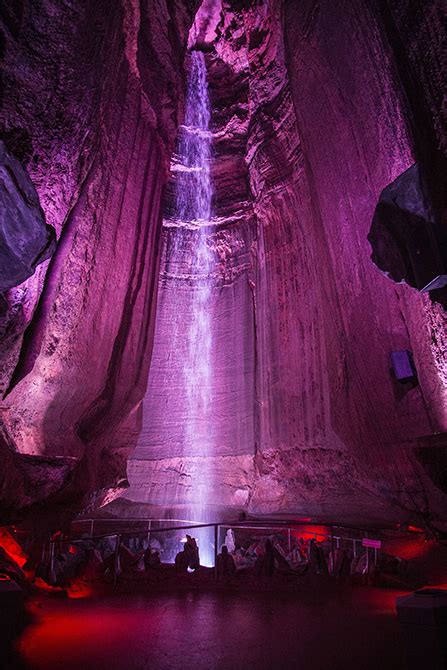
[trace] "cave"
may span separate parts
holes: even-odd
[[[43,619],[36,639],[25,630],[11,659],[53,669],[58,659],[46,651],[53,641],[71,639],[67,627],[51,629],[51,617],[80,626],[102,638],[88,609],[68,611],[51,596],[78,593],[109,590],[98,610],[111,631],[119,618],[134,631],[129,598],[141,587],[142,552],[154,550],[171,569],[181,542],[199,544],[200,567],[181,576],[181,589],[194,588],[204,599],[190,605],[212,642],[207,653],[193,656],[196,668],[298,667],[300,651],[284,632],[295,615],[301,626],[316,631],[315,578],[322,573],[329,614],[321,626],[339,631],[332,655],[313,655],[312,632],[305,639],[303,667],[404,667],[404,648],[392,652],[395,596],[428,586],[441,597],[447,578],[447,141],[445,8],[439,0],[38,0],[3,0],[0,10],[1,95],[0,104],[0,582],[19,584],[29,608],[46,592],[50,619]],[[213,581],[222,544],[237,557],[238,545],[273,543],[276,569],[289,585],[292,556],[306,545],[305,597],[309,611],[296,614],[291,593],[257,589],[256,573],[247,580],[247,601],[230,604],[231,586],[216,589]],[[261,657],[246,650],[237,659],[216,644],[216,630],[229,616],[263,637],[274,628],[277,641]],[[79,574],[58,581],[56,563],[84,554],[92,576],[93,541],[111,537],[115,544],[96,559],[105,566],[106,586]],[[365,649],[354,647],[351,661],[342,654],[347,642],[335,621],[350,607],[361,609],[369,637]],[[167,627],[185,625],[174,574],[168,573],[167,586],[149,605]],[[99,657],[90,647],[68,667],[150,667],[138,638],[130,665]],[[163,661],[165,638],[151,665],[162,668],[180,668],[188,637],[203,645],[199,633],[188,631]],[[365,562],[358,591],[343,578],[340,555],[358,560],[360,551]],[[276,617],[271,629],[257,633],[256,611],[266,620],[270,605]],[[395,591],[369,593],[373,580]],[[387,610],[387,629],[379,626],[381,606]],[[175,602],[172,620],[161,613]],[[113,605],[117,586],[124,601]],[[124,641],[115,653],[127,654]]]

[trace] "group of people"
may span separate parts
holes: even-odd
[[[274,537],[255,541],[245,548],[235,542],[233,533],[229,531],[220,552],[217,556],[217,571],[219,576],[230,577],[240,571],[251,570],[257,576],[270,577],[276,572],[284,574],[302,574],[308,570],[312,573],[319,575],[333,575],[344,579],[354,572],[363,572],[362,555],[354,560],[352,552],[345,548],[335,549],[326,543],[320,542],[313,538],[306,540],[302,538],[294,539],[291,546]],[[199,549],[194,538],[187,536],[183,550],[176,555],[175,564],[178,570],[182,572],[195,570],[200,566]]]
[[[290,571],[291,567],[279,545],[273,543],[270,538],[263,542],[254,542],[246,549],[232,543],[230,535],[230,541],[222,545],[221,551],[217,556],[217,572],[219,576],[231,577],[238,571],[253,567],[257,576],[272,576],[276,570],[285,571]],[[199,548],[195,539],[187,534],[183,549],[175,557],[175,568],[180,572],[195,571],[200,565]],[[229,550],[228,543],[233,550]]]
[[[329,541],[318,542],[315,538],[292,537],[287,539],[278,535],[273,535],[268,538],[251,538],[250,542],[243,545],[237,543],[233,531],[229,528],[217,559],[216,569],[219,577],[230,577],[242,571],[247,571],[259,577],[271,577],[274,573],[300,575],[307,571],[319,575],[331,575],[340,578],[347,578],[351,575],[364,574],[368,571],[369,565],[366,554],[362,551],[355,553],[348,547],[336,547]],[[161,557],[162,546],[155,537],[146,547],[130,547],[122,542],[117,556],[115,544],[106,537],[99,546],[88,537],[74,546],[61,541],[55,551],[50,575],[48,562],[42,561],[36,567],[36,575],[51,583],[63,584],[68,583],[77,575],[83,574],[87,579],[136,571],[153,571],[162,568]],[[175,556],[175,569],[180,573],[196,571],[200,566],[200,561],[198,541],[190,535],[186,535],[182,549]]]

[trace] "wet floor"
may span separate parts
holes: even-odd
[[[210,670],[285,670],[295,668],[299,670],[362,670],[390,668],[398,670],[404,667],[398,624],[394,612],[395,592],[373,589],[360,588],[328,595],[275,593],[190,592],[150,595],[110,597],[98,600],[43,601],[41,608],[34,607],[36,622],[26,630],[19,642],[20,654],[29,667],[45,670],[179,669]]]

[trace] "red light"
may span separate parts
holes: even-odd
[[[291,533],[293,537],[297,539],[301,538],[305,540],[314,539],[314,538],[319,542],[324,541],[331,534],[331,530],[329,526],[310,525],[306,525],[301,528],[297,528],[293,529]]]
[[[26,563],[27,559],[20,546],[8,531],[4,528],[0,528],[0,545],[12,560],[21,568]]]

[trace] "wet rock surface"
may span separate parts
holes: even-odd
[[[206,670],[211,667],[242,667],[266,670],[275,667],[293,670],[297,665],[340,668],[359,667],[371,670],[389,660],[389,667],[398,670],[404,667],[403,649],[396,643],[399,631],[394,614],[395,591],[360,589],[343,593],[341,589],[321,589],[316,603],[314,588],[302,590],[299,594],[245,593],[200,593],[188,591],[160,594],[118,595],[100,600],[78,600],[62,602],[44,602],[41,610],[33,608],[37,624],[24,633],[19,643],[22,659],[37,668],[51,669],[60,667],[60,648],[67,653],[67,668],[83,667],[87,669],[116,665],[118,659],[125,658],[127,667],[140,670],[149,664],[164,670],[178,667],[185,663],[185,648],[190,662],[198,670]],[[65,624],[54,629],[55,618]]]

